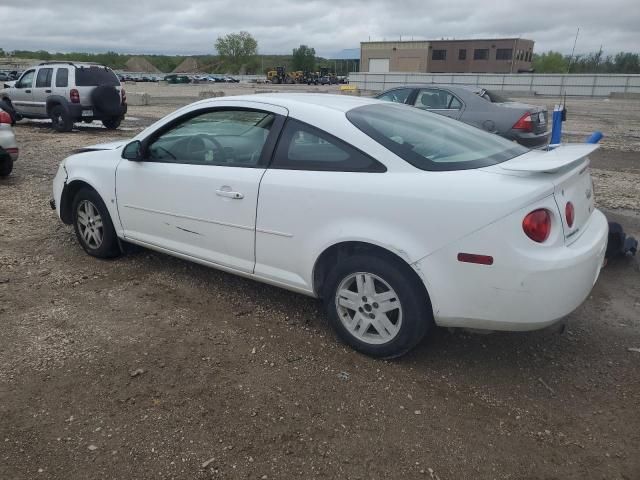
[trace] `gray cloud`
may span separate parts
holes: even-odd
[[[23,49],[42,49],[52,51],[115,51],[131,53],[211,54],[216,37],[244,29],[257,38],[261,53],[288,53],[301,43],[313,46],[320,55],[328,55],[346,48],[359,47],[359,41],[388,39],[487,38],[503,36],[519,36],[535,40],[537,52],[553,49],[569,53],[573,44],[576,28],[580,27],[577,52],[595,51],[602,45],[606,52],[640,51],[640,3],[636,0],[610,0],[605,3],[592,0],[539,0],[535,2],[510,1],[478,2],[474,0],[349,0],[342,2],[319,0],[300,1],[296,0],[194,0],[184,3],[177,0],[112,0],[105,2],[86,0],[65,0],[61,2],[46,0],[2,0],[0,7],[0,46],[6,50]]]

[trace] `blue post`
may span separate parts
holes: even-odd
[[[552,129],[550,142],[550,146],[556,146],[561,143],[562,131],[562,115],[563,107],[560,105],[555,105],[552,116]]]
[[[603,133],[599,131],[595,131],[587,138],[586,143],[593,144],[597,144],[603,137]]]

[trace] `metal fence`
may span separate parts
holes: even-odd
[[[349,74],[350,84],[356,85],[360,90],[382,91],[390,88],[407,84],[427,83],[478,86],[492,90],[554,96],[564,94],[571,96],[588,96],[593,97],[608,96],[612,93],[627,93],[640,94],[640,75],[598,74],[468,74],[461,73],[451,74],[408,73],[369,73],[362,72]]]

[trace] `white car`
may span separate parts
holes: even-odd
[[[52,205],[64,223],[73,224],[79,241],[88,254],[98,257],[117,257],[121,240],[323,299],[332,325],[343,340],[361,352],[378,357],[395,357],[412,349],[435,325],[496,330],[530,330],[552,325],[583,303],[600,273],[607,241],[608,225],[603,213],[595,209],[588,157],[596,145],[566,145],[549,152],[534,151],[456,121],[411,107],[364,98],[318,94],[276,94],[207,99],[176,111],[140,133],[131,141],[93,146],[64,160],[54,180]]]
[[[9,113],[0,108],[0,177],[7,177],[12,171],[14,162],[17,161],[19,154],[19,150],[14,132],[12,126],[12,119]]]

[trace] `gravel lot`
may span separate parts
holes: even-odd
[[[640,347],[639,260],[620,258],[606,266],[589,299],[570,317],[567,331],[480,335],[441,330],[407,357],[391,362],[368,359],[339,344],[327,326],[318,301],[149,251],[136,252],[114,261],[100,261],[83,254],[70,227],[63,225],[48,207],[52,179],[59,162],[75,148],[131,136],[175,106],[133,107],[119,132],[84,125],[70,134],[55,134],[45,122],[21,122],[16,128],[22,153],[12,176],[0,183],[0,479],[212,478],[285,479],[301,478],[556,479],[579,478],[640,479],[640,352],[628,349]],[[598,128],[607,136],[592,162],[597,201],[606,214],[640,238],[640,101],[569,100],[568,140],[579,141]],[[554,103],[554,99],[525,99],[529,101]],[[228,93],[249,89],[235,86]]]

